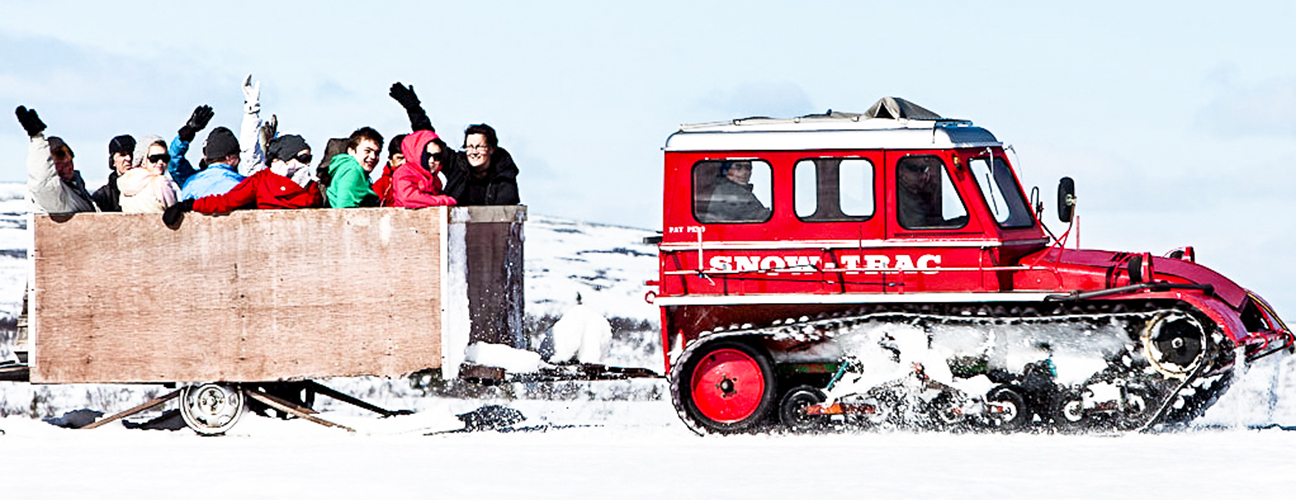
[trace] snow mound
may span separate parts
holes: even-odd
[[[553,354],[548,361],[555,363],[567,362],[575,358],[582,363],[603,363],[608,356],[612,337],[610,322],[592,308],[579,303],[570,309],[552,328],[553,342]]]
[[[510,347],[504,345],[482,342],[477,342],[468,346],[465,351],[465,357],[466,361],[480,365],[501,368],[510,373],[532,373],[538,371],[543,365],[540,355],[535,352]]]

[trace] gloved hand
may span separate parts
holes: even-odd
[[[164,212],[162,217],[165,225],[170,228],[174,229],[179,227],[179,223],[183,220],[183,214],[193,210],[194,199],[189,199],[179,202],[167,208]]]
[[[242,85],[242,89],[245,100],[245,113],[251,114],[254,113],[259,113],[260,107],[259,99],[260,91],[260,82],[252,83],[252,75],[248,73]]]
[[[209,105],[203,105],[196,108],[186,124],[180,128],[178,134],[183,141],[192,142],[198,132],[205,128],[215,113]]]
[[[389,94],[392,98],[399,102],[406,111],[411,123],[411,129],[416,131],[421,130],[435,131],[426,113],[421,106],[421,103],[414,91],[412,85],[406,86],[397,81],[391,87]]]
[[[413,107],[419,107],[421,103],[414,91],[412,85],[406,86],[398,81],[391,86],[389,95],[398,102],[407,110]]]
[[[269,120],[264,121],[258,129],[258,140],[263,149],[268,148],[271,140],[275,138],[277,134],[277,126],[278,124],[277,115],[272,114]]]
[[[46,129],[46,125],[41,121],[34,109],[29,109],[24,106],[18,106],[16,109],[17,118],[24,129],[30,137],[34,137],[42,132]]]

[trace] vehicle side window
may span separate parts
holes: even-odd
[[[969,163],[970,170],[993,217],[1000,226],[1006,228],[1031,227],[1034,223],[1028,205],[1007,164],[1000,158],[994,158],[992,163],[983,157],[971,159]]]
[[[874,191],[874,168],[872,163],[865,159],[855,158],[818,158],[799,160],[794,168],[794,204],[797,217],[803,221],[816,222],[841,221],[860,221],[869,219],[875,212]]]
[[[772,205],[772,169],[764,160],[738,160],[710,160],[698,162],[693,168],[693,212],[697,221],[709,223],[758,223],[770,220]]]
[[[968,219],[965,206],[950,179],[944,163],[939,157],[928,155],[903,157],[896,165],[896,182],[897,218],[901,227],[907,229],[956,229],[966,226]]]

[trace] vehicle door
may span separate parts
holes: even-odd
[[[883,155],[881,151],[825,151],[805,153],[794,158],[792,172],[792,206],[799,253],[788,252],[786,259],[796,258],[812,261],[820,270],[820,293],[880,293],[884,291],[883,276],[865,274],[860,269],[862,265],[861,248],[881,243],[885,238],[885,203],[878,197],[882,187]]]
[[[882,276],[888,293],[958,292],[988,291],[984,274],[989,251],[997,246],[994,238],[987,235],[980,217],[980,205],[970,203],[977,200],[976,187],[966,169],[949,150],[911,150],[907,151],[887,151],[885,155],[886,172],[884,182],[888,209],[886,241],[865,251],[862,257],[864,271]],[[997,289],[997,282],[990,287]]]

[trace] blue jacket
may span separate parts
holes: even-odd
[[[167,171],[177,186],[184,186],[188,179],[197,172],[185,157],[191,142],[182,140],[178,134],[171,142],[168,149],[170,160],[167,167]]]
[[[194,174],[187,179],[182,186],[180,200],[185,200],[201,198],[207,196],[225,194],[240,183],[245,178],[236,172],[233,166],[223,163],[214,163],[209,165],[204,169]]]

